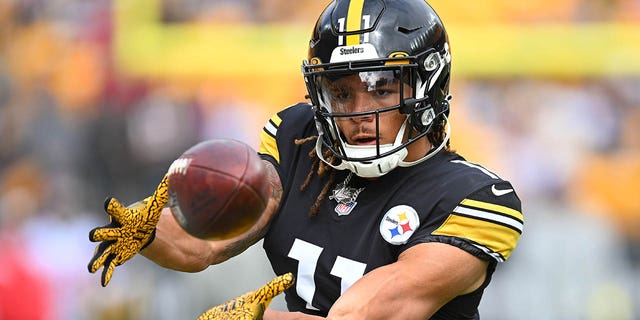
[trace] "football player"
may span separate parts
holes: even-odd
[[[481,165],[469,162],[450,148],[448,118],[450,107],[449,84],[452,58],[447,33],[437,13],[424,0],[334,0],[320,15],[309,43],[308,59],[303,62],[302,69],[311,103],[300,103],[289,107],[273,116],[263,129],[259,153],[270,172],[271,198],[259,222],[247,232],[235,238],[221,241],[207,241],[194,238],[181,229],[167,207],[166,176],[152,196],[127,208],[112,199],[107,202],[106,210],[112,217],[112,225],[91,230],[90,240],[101,242],[88,268],[92,273],[103,267],[102,285],[108,283],[115,268],[139,252],[161,266],[182,271],[199,271],[237,255],[261,239],[273,270],[281,276],[263,287],[205,312],[200,319],[312,319],[322,317],[334,319],[479,319],[478,306],[497,264],[509,258],[524,230],[520,201],[512,185]],[[266,309],[272,297],[283,291],[289,312]]]

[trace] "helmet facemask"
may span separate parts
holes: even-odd
[[[428,60],[421,57],[405,57],[322,64],[303,63],[303,71],[314,108],[319,137],[316,148],[318,156],[329,165],[339,170],[348,169],[362,177],[379,177],[402,165],[408,153],[406,146],[426,136],[436,118],[445,111],[443,110],[436,114],[426,93],[427,86],[434,84],[429,77],[421,76],[418,71],[418,61]],[[370,121],[374,126],[366,136],[370,140],[356,144],[350,144],[347,135],[354,135],[350,132],[342,132],[340,123],[348,121]],[[372,95],[374,102],[364,103],[364,107],[356,110],[346,104],[353,90],[361,90]],[[385,123],[391,116],[404,118],[393,136],[385,132],[386,136],[381,136],[381,123]],[[357,86],[344,86],[340,81],[349,77],[359,79]],[[329,150],[334,156],[335,161],[325,160],[322,150]],[[387,94],[398,98],[393,100],[377,98]]]

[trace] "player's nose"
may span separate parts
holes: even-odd
[[[357,93],[359,94],[355,94],[353,101],[353,112],[357,113],[360,112],[365,112],[375,110],[374,102],[369,98],[367,94]],[[363,115],[360,115],[349,118],[356,123],[365,122],[372,122],[375,118],[374,114],[367,114]]]

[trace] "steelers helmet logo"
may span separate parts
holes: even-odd
[[[408,53],[400,51],[395,51],[397,52],[391,52],[393,53],[389,54],[389,58],[397,58],[408,57],[409,55]]]
[[[392,58],[392,60],[388,60],[385,64],[386,65],[408,64],[409,64],[409,60],[407,59],[399,59],[402,58],[407,57],[410,55],[408,53],[400,51],[396,51],[389,54],[388,58]]]
[[[380,232],[383,238],[388,242],[394,245],[398,245],[405,244],[419,226],[420,222],[416,210],[409,206],[405,205],[398,205],[386,212],[380,223]]]

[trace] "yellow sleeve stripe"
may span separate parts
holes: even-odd
[[[464,199],[461,203],[462,205],[482,209],[489,210],[495,212],[504,214],[513,218],[517,220],[521,223],[525,220],[521,212],[508,207],[494,204],[475,200],[468,199]]]
[[[485,221],[470,217],[455,214],[451,214],[443,224],[432,233],[435,235],[452,236],[467,239],[473,241],[474,245],[493,257],[497,261],[501,262],[507,259],[517,244],[520,236],[520,233],[509,227],[489,221]]]
[[[276,139],[277,133],[278,128],[282,121],[282,120],[278,115],[274,115],[266,124],[261,132],[260,137],[260,142],[259,153],[272,156],[276,161],[278,163],[280,163],[279,152],[277,145]]]
[[[517,210],[504,206],[471,199],[465,199],[453,211],[442,225],[432,233],[435,235],[452,236],[471,240],[474,246],[482,250],[497,260],[502,261],[506,260],[516,246],[524,227],[523,217],[522,213]]]

